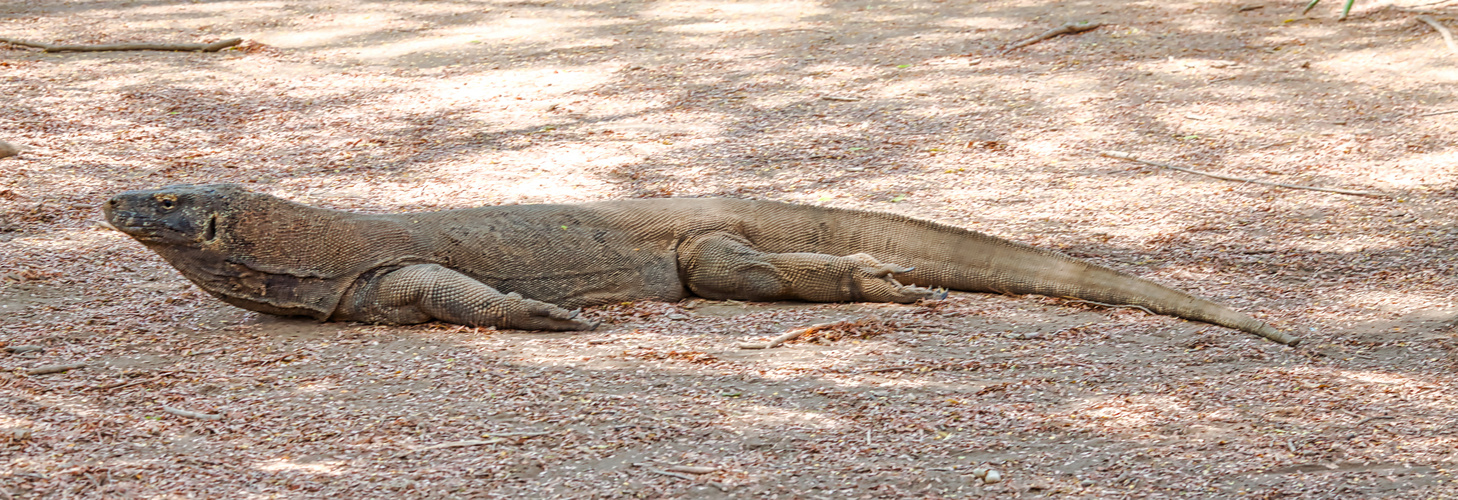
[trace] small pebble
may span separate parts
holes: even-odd
[[[1080,486],[1085,488],[1093,486],[1096,483],[1092,480],[1090,480],[1084,479],[1086,480],[1082,480],[1079,484]]]
[[[1002,478],[1000,473],[994,470],[988,470],[985,475],[982,479],[985,484],[992,484],[1000,482]]]
[[[18,146],[4,141],[0,141],[0,158],[3,158],[19,154],[21,150]]]
[[[30,439],[32,435],[32,429],[25,427],[14,427],[7,430],[10,438],[14,441],[22,441]]]
[[[984,468],[976,468],[971,471],[972,475],[980,479],[985,478],[988,472],[988,470]]]

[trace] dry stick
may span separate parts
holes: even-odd
[[[742,349],[767,349],[776,347],[788,341],[793,340],[806,333],[831,326],[837,323],[821,323],[802,328],[791,330],[765,343],[741,343],[738,347]]]
[[[0,158],[3,158],[17,155],[22,151],[19,147],[13,144],[0,140]]]
[[[1168,169],[1226,180],[1294,189],[1317,191],[1360,196],[1391,198],[1389,194],[1374,192],[1337,189],[1279,183],[1231,176],[1200,171],[1165,163],[1146,160],[1141,159],[1130,153],[1115,151],[1103,151],[1098,154],[1106,157],[1122,159],[1159,167]]]
[[[0,37],[0,42],[21,46],[39,48],[46,52],[88,52],[111,51],[188,51],[215,52],[242,43],[242,38],[232,38],[208,44],[168,44],[146,43],[95,45],[57,45],[35,42],[31,42],[8,38]]]
[[[438,449],[457,448],[493,444],[502,442],[506,440],[504,437],[496,437],[486,440],[471,440],[450,442],[433,445],[403,452],[394,456],[394,458],[402,458],[411,454],[429,451]],[[508,433],[489,434],[496,436],[510,436],[529,437],[549,434],[549,432],[514,432]]]
[[[29,370],[25,373],[32,376],[59,373],[75,369],[79,369],[85,367],[87,363],[74,363],[72,364],[54,365],[37,367]]]
[[[1416,115],[1422,117],[1426,117],[1444,115],[1458,113],[1458,109],[1453,110],[1448,110],[1436,112],[1427,113]]]
[[[166,413],[182,417],[205,420],[221,420],[224,416],[217,414],[209,414],[189,411],[165,406],[163,406],[162,411]]]
[[[926,369],[930,370],[944,368],[948,364],[940,365],[910,365],[888,366],[858,370],[850,373],[856,374],[889,372],[896,371]]]
[[[1458,43],[1455,43],[1452,32],[1433,18],[1428,16],[1417,16],[1416,19],[1425,23],[1431,26],[1441,34],[1450,50],[1456,55],[1458,55]]]
[[[648,471],[653,473],[682,479],[687,480],[694,480],[695,477],[684,474],[657,469],[650,468]]]
[[[678,472],[692,474],[706,474],[718,471],[718,467],[691,466],[682,465],[675,465],[667,468],[666,470],[672,472]]]
[[[1001,53],[1005,54],[1014,50],[1062,35],[1079,33],[1097,28],[1102,24],[1097,22],[1087,23],[1082,23],[1070,22],[1063,25],[1045,32],[1041,34],[1021,41],[1011,45],[1004,49]]]

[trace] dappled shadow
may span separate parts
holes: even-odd
[[[16,98],[0,101],[1,138],[36,146],[19,159],[0,160],[0,303],[9,340],[50,345],[44,358],[0,357],[7,369],[81,357],[95,368],[51,378],[4,378],[9,404],[0,426],[32,426],[37,437],[6,445],[25,460],[2,486],[64,487],[60,494],[237,493],[236,481],[171,490],[190,476],[250,477],[247,494],[451,494],[463,487],[505,494],[578,493],[610,481],[622,495],[816,494],[855,495],[1112,494],[1126,492],[1382,496],[1397,484],[1379,477],[1407,473],[1406,493],[1439,491],[1432,468],[1450,444],[1454,229],[1453,122],[1421,115],[1453,101],[1438,42],[1399,9],[1377,9],[1344,23],[1293,17],[1291,5],[1208,4],[777,2],[139,2],[10,4],[12,37],[78,43],[243,36],[266,46],[213,54],[46,54],[5,48],[0,76]],[[762,198],[891,211],[943,221],[1058,250],[1220,300],[1308,338],[1307,347],[1292,351],[1214,327],[1049,299],[969,296],[942,306],[808,306],[783,310],[757,305],[724,319],[665,304],[596,334],[542,337],[265,320],[216,304],[129,240],[94,229],[95,204],[117,190],[182,183],[240,182],[299,201],[367,211],[418,210],[507,203],[669,196]],[[907,331],[872,340],[745,355],[729,346],[749,335],[866,314],[905,316]],[[1249,178],[1393,192],[1394,199],[1353,198],[1227,183],[1098,158],[1108,148]],[[999,47],[1068,20],[1107,22],[1107,26],[1000,55]],[[552,433],[394,459],[406,449],[527,429]],[[712,464],[723,470],[696,481],[648,472],[675,463]],[[224,422],[189,422],[157,413],[160,404],[228,413]],[[1011,474],[1009,483],[984,487],[969,471],[988,462]],[[86,388],[167,372],[182,373],[114,392]],[[110,456],[82,466],[46,453]]]

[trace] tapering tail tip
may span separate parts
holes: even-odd
[[[1300,343],[1301,339],[1285,332],[1280,331],[1268,325],[1262,324],[1254,333],[1275,342],[1289,346],[1294,347]]]

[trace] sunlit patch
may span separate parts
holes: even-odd
[[[378,28],[365,18],[360,20],[358,24],[327,28],[323,27],[306,30],[296,31],[292,30],[260,33],[254,38],[266,44],[283,48],[311,48],[328,46],[339,43],[346,38],[365,36],[375,32]]]
[[[241,13],[266,13],[272,15],[282,14],[287,6],[282,2],[256,1],[223,1],[214,2],[187,4],[134,5],[126,8],[124,14],[135,17],[146,16],[157,16],[173,20],[180,13],[192,14],[209,13],[219,16],[220,20],[225,19],[234,19]],[[123,15],[120,12],[112,15]],[[127,23],[131,25],[135,21]]]
[[[1197,416],[1185,400],[1170,396],[1147,395],[1135,395],[1123,398],[1084,403],[1075,407],[1071,414],[1075,416],[1102,421],[1106,425],[1131,428],[1137,428],[1142,426],[1163,424],[1174,419],[1188,419]]]
[[[765,29],[785,26],[809,17],[822,15],[831,12],[817,3],[804,1],[762,2],[671,1],[670,1],[654,3],[652,7],[641,12],[641,17],[670,20],[698,18],[723,20],[732,24],[738,29]]]
[[[733,411],[738,414],[725,416],[726,423],[736,428],[771,428],[781,426],[790,426],[823,430],[832,430],[840,428],[850,427],[852,423],[820,412],[801,411],[762,405],[748,405],[738,407]]]
[[[1426,309],[1442,308],[1451,306],[1451,302],[1436,300],[1432,297],[1394,290],[1368,287],[1343,296],[1344,302],[1354,307],[1406,313]]]
[[[347,461],[341,460],[333,460],[305,463],[299,463],[286,459],[275,459],[256,464],[256,468],[270,472],[293,472],[336,476],[344,473],[343,467],[347,466]]]
[[[1422,381],[1390,373],[1365,371],[1355,371],[1337,370],[1336,374],[1355,380],[1369,383],[1389,385],[1398,385],[1413,384],[1424,385]]]
[[[938,25],[953,28],[992,30],[1008,30],[1021,28],[1027,25],[1026,19],[1019,18],[997,17],[961,17],[944,19],[937,22]]]
[[[502,16],[491,19],[489,22],[455,27],[437,31],[448,38],[459,39],[467,36],[460,43],[485,43],[489,45],[535,43],[566,43],[579,44],[586,43],[592,38],[581,36],[585,30],[618,24],[619,20],[592,18],[591,13],[561,9],[553,9],[548,16],[535,17],[527,15]],[[460,49],[462,45],[456,45],[454,49]]]

